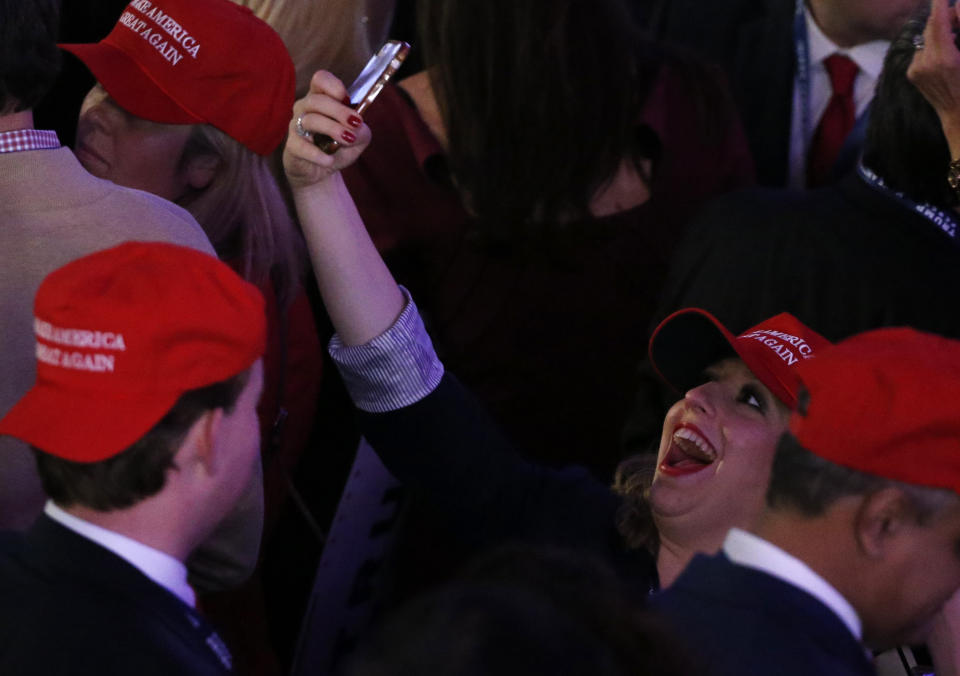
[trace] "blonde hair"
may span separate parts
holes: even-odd
[[[311,76],[316,70],[323,69],[333,73],[346,83],[353,80],[386,35],[393,13],[393,2],[362,0],[233,0],[239,4],[249,8],[276,31],[284,42],[295,65],[298,97],[306,94]]]
[[[616,469],[612,490],[623,499],[616,515],[616,527],[628,549],[645,549],[656,555],[659,548],[659,537],[649,502],[650,491],[656,466],[657,455],[642,454],[631,456],[623,460]]]
[[[236,264],[243,278],[260,286],[270,279],[282,309],[293,300],[305,268],[305,247],[276,179],[271,171],[269,158],[258,155],[225,133],[207,124],[193,125],[181,159],[182,170],[193,159],[204,156],[216,158],[218,164],[214,178],[206,188],[191,190],[177,202],[191,213],[205,231],[220,259]]]

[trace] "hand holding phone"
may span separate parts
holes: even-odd
[[[360,74],[348,89],[349,104],[358,114],[362,114],[373,101],[400,66],[409,52],[410,44],[401,41],[391,40],[383,45],[373,57],[369,60]],[[324,152],[331,155],[339,149],[340,145],[336,140],[324,134],[313,134],[313,142]]]

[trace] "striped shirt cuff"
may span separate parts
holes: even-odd
[[[437,356],[415,304],[407,290],[400,287],[408,302],[395,323],[382,334],[363,345],[345,346],[336,333],[331,340],[328,350],[342,376],[347,389],[356,407],[366,412],[380,413],[404,408],[424,398],[437,387],[444,373],[443,365]]]

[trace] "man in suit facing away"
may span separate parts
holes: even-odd
[[[691,49],[723,69],[731,84],[757,166],[759,184],[774,187],[811,187],[832,181],[854,167],[863,139],[866,121],[886,49],[911,14],[924,5],[924,0],[685,0],[657,0],[644,18],[654,36]]]
[[[848,339],[805,362],[797,371],[807,391],[777,449],[767,499],[767,508],[754,534],[732,529],[718,555],[696,557],[675,583],[653,602],[690,640],[709,676],[750,673],[849,675],[874,673],[865,648],[880,649],[924,640],[937,614],[960,585],[960,403],[956,396],[960,382],[960,342],[908,328],[874,330]]]
[[[0,432],[31,444],[48,501],[40,518],[27,533],[0,533],[0,674],[220,674],[230,672],[230,653],[194,608],[194,593],[187,582],[186,557],[209,535],[242,495],[259,460],[259,431],[256,405],[261,391],[265,327],[264,301],[258,290],[212,256],[176,245],[155,242],[122,244],[73,261],[49,274],[36,293],[33,325],[36,344],[37,382],[0,421]]]

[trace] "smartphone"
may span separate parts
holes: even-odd
[[[396,40],[388,40],[367,63],[362,71],[348,89],[349,104],[358,114],[362,114],[373,101],[393,75],[399,68],[409,52],[410,47],[408,43]],[[315,133],[313,137],[314,143],[327,154],[334,154],[340,147],[339,142],[324,134]]]

